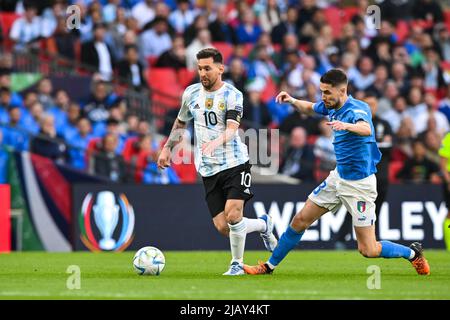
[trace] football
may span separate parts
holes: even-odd
[[[133,266],[135,271],[140,275],[159,275],[163,270],[165,266],[165,258],[162,252],[158,248],[150,246],[142,248],[138,250],[134,256],[133,261]]]

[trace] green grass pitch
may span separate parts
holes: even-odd
[[[290,253],[272,276],[256,276],[226,277],[221,275],[227,268],[230,256],[228,251],[184,252],[165,251],[166,265],[160,276],[139,276],[135,274],[132,265],[133,252],[115,253],[13,253],[0,255],[0,299],[197,299],[249,299],[253,300],[272,299],[292,300],[299,299],[450,299],[450,251],[426,250],[426,256],[431,266],[431,276],[418,276],[410,263],[402,259],[366,259],[354,251],[315,251],[297,250]],[[78,265],[81,272],[81,289],[69,290],[66,285],[71,274],[66,273],[69,265]],[[381,289],[367,289],[368,278],[373,275],[367,272],[370,265],[377,265],[381,271]],[[249,251],[246,255],[246,263],[253,264],[259,259],[265,259],[269,256],[267,252]]]

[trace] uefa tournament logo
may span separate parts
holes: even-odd
[[[87,194],[83,201],[81,212],[79,216],[80,233],[80,237],[84,245],[91,251],[123,251],[129,246],[133,239],[133,235],[135,220],[134,211],[125,195],[121,194],[116,198],[114,193],[110,191],[100,191],[95,198],[92,192]],[[122,228],[118,229],[119,221]]]

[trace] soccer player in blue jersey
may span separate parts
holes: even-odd
[[[267,262],[261,262],[255,266],[243,265],[247,274],[270,274],[294,247],[298,244],[307,228],[324,214],[330,211],[334,213],[343,205],[352,216],[353,224],[356,234],[359,252],[366,258],[403,258],[410,261],[419,275],[430,275],[430,267],[423,254],[422,244],[415,242],[408,247],[388,241],[377,241],[375,234],[375,201],[377,196],[376,183],[376,166],[382,157],[376,143],[370,108],[366,103],[355,99],[347,94],[347,75],[339,69],[331,69],[320,78],[320,89],[322,93],[322,101],[315,103],[295,99],[285,92],[279,93],[275,100],[280,103],[289,103],[296,107],[299,111],[308,114],[317,113],[329,117],[329,124],[334,132],[334,146],[337,162],[337,167],[330,174],[309,196],[302,210],[295,215],[286,231],[281,236],[277,246]]]
[[[243,258],[246,234],[252,232],[259,232],[267,250],[272,251],[278,243],[272,232],[273,226],[271,217],[267,215],[257,219],[249,219],[242,216],[245,203],[252,198],[251,187],[251,174],[247,147],[241,140],[237,132],[243,115],[243,94],[231,84],[222,81],[222,76],[224,69],[222,54],[214,48],[207,48],[197,52],[198,66],[198,71],[201,82],[190,86],[184,91],[180,110],[167,142],[163,148],[158,159],[158,167],[162,169],[169,166],[173,148],[180,142],[180,138],[189,121],[193,119],[196,139],[195,160],[195,165],[203,180],[206,196],[206,201],[215,227],[222,234],[230,238],[231,253],[232,257],[229,269],[223,274],[232,276],[245,274],[243,268]]]

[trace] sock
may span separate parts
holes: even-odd
[[[447,250],[450,251],[450,218],[446,218],[444,222],[444,239],[446,246]]]
[[[264,232],[266,229],[266,225],[265,221],[259,218],[255,219],[251,219],[247,218],[244,217],[243,219],[245,222],[247,230],[247,235],[248,233],[257,232]]]
[[[397,258],[402,257],[406,259],[411,259],[414,257],[415,253],[413,250],[405,246],[395,243],[388,241],[380,241],[382,248],[380,255],[380,257],[387,258]]]
[[[278,265],[285,257],[297,244],[300,240],[305,231],[299,233],[289,226],[287,230],[284,232],[280,238],[277,246],[273,252],[267,263],[272,269]]]
[[[243,263],[243,257],[245,245],[246,235],[247,231],[246,230],[246,223],[243,218],[241,221],[233,225],[232,224],[228,224],[230,231],[229,235],[232,258],[232,262],[236,262]]]

